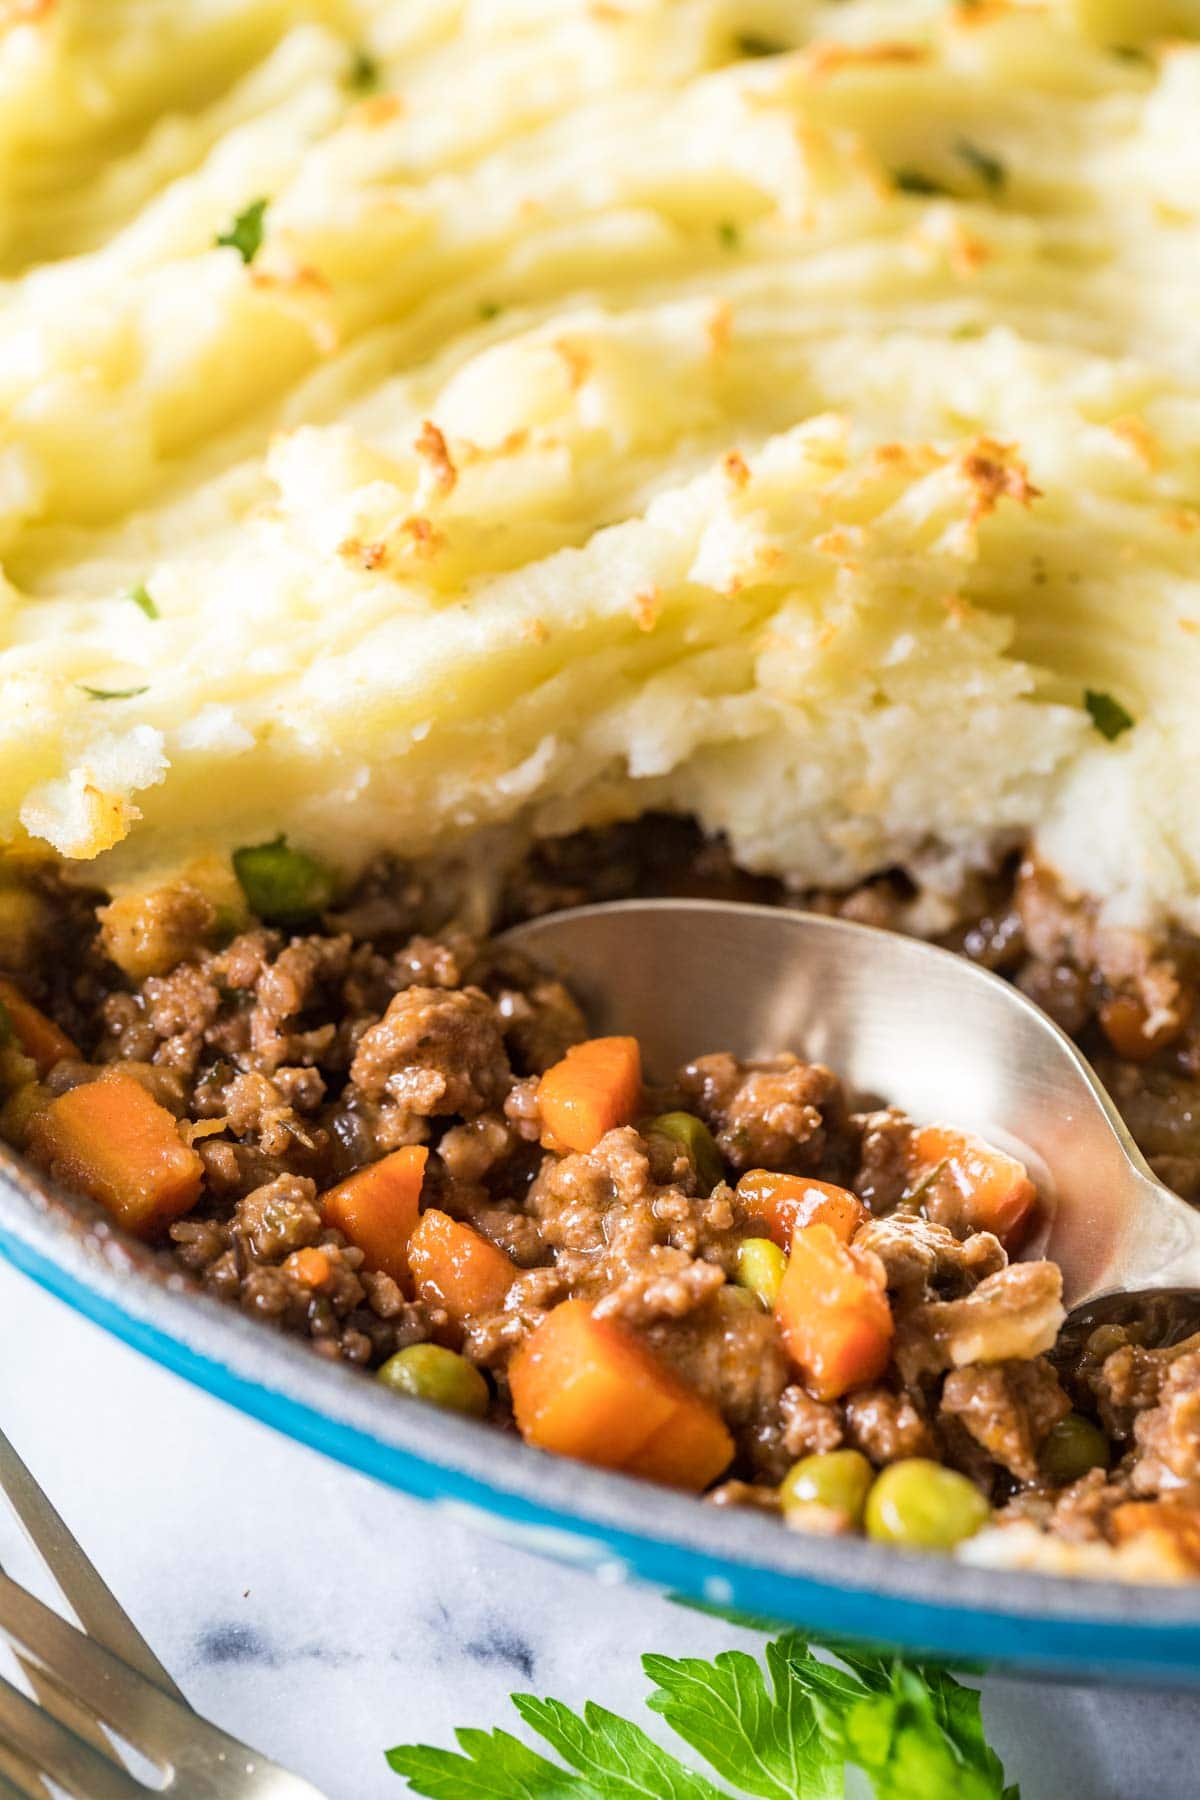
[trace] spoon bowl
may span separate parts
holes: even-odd
[[[946,1121],[989,1138],[1025,1161],[1045,1203],[1042,1226],[1024,1253],[1047,1256],[1062,1268],[1067,1309],[1091,1306],[1099,1323],[1105,1298],[1148,1289],[1200,1289],[1200,1216],[1153,1176],[1087,1060],[1050,1018],[1007,982],[953,954],[916,939],[822,915],[755,905],[686,899],[611,902],[543,916],[509,930],[505,939],[566,980],[579,997],[595,1032],[636,1035],[652,1078],[667,1080],[682,1062],[720,1048],[744,1058],[790,1051],[833,1068],[856,1096],[895,1104],[920,1122]]]

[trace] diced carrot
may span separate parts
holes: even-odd
[[[624,1466],[626,1472],[698,1492],[703,1491],[724,1472],[733,1458],[735,1445],[718,1411],[692,1393],[667,1421],[659,1427]]]
[[[1122,1059],[1135,1062],[1145,1061],[1180,1035],[1192,1010],[1191,998],[1151,1030],[1147,1030],[1150,1016],[1141,1000],[1132,995],[1116,995],[1104,1002],[1099,1011],[1100,1024],[1112,1047]]]
[[[306,1286],[316,1288],[323,1286],[328,1280],[332,1271],[332,1265],[326,1252],[316,1247],[304,1247],[290,1254],[285,1260],[282,1268]]]
[[[553,1309],[513,1358],[508,1374],[516,1422],[526,1440],[550,1451],[611,1468],[619,1468],[699,1490],[717,1477],[732,1458],[733,1444],[719,1416],[624,1326],[595,1318],[590,1303],[569,1299]]]
[[[429,1303],[444,1308],[456,1325],[462,1325],[470,1316],[498,1310],[519,1270],[509,1257],[470,1226],[454,1220],[440,1210],[430,1208],[422,1214],[408,1246],[408,1259],[416,1294]]]
[[[556,1305],[513,1357],[508,1371],[515,1418],[525,1440],[560,1454],[609,1467],[622,1467],[676,1411],[679,1395],[661,1378],[665,1372],[651,1353],[625,1330],[607,1321],[597,1321],[587,1301],[569,1300]]]
[[[835,1400],[852,1388],[876,1379],[887,1365],[893,1333],[893,1318],[879,1271],[851,1246],[842,1243],[828,1224],[817,1223],[797,1229],[776,1303],[776,1317],[788,1352],[813,1396],[824,1401]]]
[[[1117,1543],[1122,1543],[1145,1532],[1162,1534],[1185,1563],[1200,1570],[1200,1508],[1171,1500],[1126,1501],[1113,1510],[1110,1521]]]
[[[34,1062],[39,1077],[44,1077],[61,1059],[78,1059],[81,1053],[71,1039],[50,1019],[28,1000],[12,982],[0,976],[0,1024],[6,1018],[23,1053]]]
[[[82,1191],[111,1211],[123,1228],[140,1236],[149,1236],[196,1205],[205,1168],[198,1154],[181,1140],[176,1120],[134,1077],[118,1072],[67,1091],[35,1114],[28,1128],[28,1146],[33,1156],[66,1186]]]
[[[589,1152],[610,1129],[632,1122],[639,1110],[642,1088],[640,1049],[636,1038],[615,1036],[591,1039],[571,1047],[564,1058],[543,1073],[538,1088],[538,1102],[543,1126],[541,1142],[545,1148],[559,1152]]]
[[[410,1278],[407,1247],[418,1220],[420,1195],[428,1153],[424,1146],[405,1146],[358,1170],[318,1198],[325,1225],[339,1229],[349,1241],[364,1252],[367,1268],[385,1273],[407,1288]]]
[[[847,1243],[869,1215],[864,1203],[851,1191],[836,1185],[796,1175],[782,1174],[760,1169],[746,1172],[737,1183],[737,1193],[750,1217],[762,1221],[774,1242],[785,1250],[789,1248],[795,1230],[813,1223],[826,1223],[843,1243]]]
[[[973,1135],[946,1126],[928,1125],[914,1132],[912,1143],[912,1173],[917,1176],[941,1169],[938,1180],[950,1177],[961,1203],[961,1224],[974,1231],[992,1231],[1007,1248],[1013,1248],[1029,1222],[1037,1198],[1036,1189],[1020,1161]]]

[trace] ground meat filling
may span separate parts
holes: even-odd
[[[914,1458],[938,1460],[969,1476],[1006,1518],[1074,1542],[1117,1541],[1140,1525],[1128,1508],[1170,1506],[1177,1542],[1200,1536],[1177,1523],[1200,1505],[1200,1334],[1170,1340],[1149,1326],[1101,1327],[1079,1344],[1061,1343],[1061,1274],[1047,1261],[1013,1262],[992,1232],[974,1229],[948,1180],[913,1177],[914,1125],[892,1107],[859,1110],[834,1071],[787,1053],[747,1063],[720,1051],[686,1064],[672,1086],[584,1150],[546,1149],[538,1081],[588,1030],[574,997],[505,944],[435,924],[436,906],[412,878],[381,866],[321,929],[293,933],[254,924],[220,944],[218,911],[189,885],[87,913],[77,895],[43,886],[44,903],[70,953],[12,974],[79,1047],[40,1075],[41,1104],[120,1069],[170,1112],[203,1169],[198,1202],[157,1234],[181,1271],[224,1301],[333,1357],[373,1370],[413,1344],[451,1345],[487,1373],[493,1420],[511,1426],[509,1367],[556,1306],[575,1299],[636,1340],[721,1417],[735,1448],[714,1500],[778,1510],[778,1485],[799,1458],[852,1450],[878,1470]],[[1193,945],[1152,946],[1132,934],[1106,931],[1034,868],[1022,864],[947,917],[898,879],[882,878],[849,897],[807,896],[809,903],[898,929],[921,929],[1017,981],[1085,1043],[1158,1171],[1187,1194],[1200,1195],[1200,956]],[[848,1187],[863,1204],[849,1244],[855,1266],[885,1294],[895,1333],[885,1368],[832,1400],[805,1386],[773,1310],[746,1287],[741,1252],[766,1229],[738,1179],[756,1170]],[[485,1301],[457,1316],[430,1291],[386,1271],[331,1218],[323,1196],[353,1174],[401,1151],[424,1157],[419,1204],[482,1237],[506,1274]],[[655,838],[632,829],[543,848],[510,885],[502,906],[510,915],[628,891],[743,893],[745,881],[675,821]],[[1046,1456],[1059,1428],[1081,1418],[1104,1433],[1108,1466],[1052,1474]],[[676,1111],[705,1123],[719,1155],[720,1179],[649,1120]],[[25,1113],[8,1101],[0,1129],[20,1144]],[[787,903],[773,883],[754,883],[747,897]]]

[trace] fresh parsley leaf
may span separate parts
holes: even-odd
[[[1121,704],[1108,692],[1087,689],[1084,698],[1086,708],[1096,728],[1106,740],[1112,741],[1134,726],[1135,720]]]
[[[844,1790],[841,1757],[830,1755],[811,1698],[792,1677],[791,1656],[808,1654],[803,1640],[790,1633],[765,1647],[770,1691],[757,1658],[739,1650],[720,1653],[713,1661],[644,1656],[643,1670],[658,1685],[646,1703],[725,1780],[756,1800],[839,1800]]]
[[[923,196],[945,196],[950,192],[945,186],[923,172],[912,168],[899,168],[892,172],[892,183],[898,191],[909,194]]]
[[[159,620],[161,616],[157,606],[144,583],[139,583],[127,592],[126,598],[135,605],[151,620]]]
[[[730,220],[721,220],[717,226],[717,236],[722,246],[726,249],[732,251],[740,247],[741,235],[737,224]]]
[[[125,689],[113,690],[102,689],[77,682],[78,687],[93,700],[104,701],[123,700],[141,696],[150,690],[148,684]]]
[[[388,1763],[425,1800],[721,1800],[729,1792],[748,1800],[841,1800],[846,1763],[863,1769],[882,1800],[1021,1800],[1016,1786],[1005,1786],[1002,1766],[984,1738],[979,1695],[937,1665],[906,1664],[884,1651],[838,1648],[842,1666],[820,1659],[799,1632],[786,1632],[765,1647],[767,1676],[755,1657],[739,1651],[720,1653],[714,1660],[644,1657],[645,1673],[657,1684],[647,1704],[728,1786],[722,1790],[661,1747],[637,1725],[589,1702],[580,1715],[558,1701],[514,1695],[521,1718],[570,1766],[563,1768],[505,1732],[458,1731],[459,1753],[421,1745],[396,1747],[387,1753]]]
[[[1007,178],[1006,166],[994,155],[966,138],[958,138],[954,147],[959,158],[971,168],[990,189],[998,191],[1005,186]]]
[[[394,1747],[385,1754],[390,1767],[407,1781],[411,1791],[430,1800],[597,1800],[596,1790],[528,1748],[510,1734],[503,1731],[458,1730],[455,1735],[463,1755],[422,1745]]]
[[[734,49],[739,58],[765,58],[786,53],[789,47],[787,44],[754,32],[738,33],[734,40]]]
[[[237,251],[245,265],[251,264],[261,248],[265,233],[265,216],[269,202],[264,197],[251,203],[236,216],[231,227],[225,232],[218,234],[215,240],[216,246],[232,248]]]
[[[354,93],[365,95],[375,92],[379,85],[382,71],[378,59],[364,46],[360,45],[353,50],[346,76],[346,85]]]
[[[919,1793],[923,1800],[1020,1800],[1017,1789],[1005,1786],[1002,1765],[983,1737],[979,1696],[941,1670],[932,1671],[895,1661],[888,1672],[886,1688],[878,1685],[883,1669],[873,1669],[874,1684],[837,1713],[826,1706],[823,1715],[830,1743],[840,1748],[847,1761],[863,1769],[871,1781],[877,1800],[907,1800]]]
[[[516,1695],[512,1698],[521,1716],[579,1772],[561,1769],[507,1733],[460,1730],[455,1734],[463,1755],[426,1746],[399,1746],[387,1752],[389,1766],[408,1781],[411,1791],[432,1800],[726,1800],[716,1788],[653,1742],[638,1726],[588,1702],[581,1717],[559,1701]]]
[[[725,1800],[718,1790],[703,1776],[687,1768],[636,1725],[589,1701],[580,1717],[556,1699],[539,1700],[529,1695],[514,1695],[514,1703],[523,1720],[607,1800],[709,1800]]]

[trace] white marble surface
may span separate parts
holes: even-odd
[[[266,1430],[151,1365],[45,1296],[0,1262],[0,1420],[167,1666],[201,1712],[313,1780],[333,1800],[399,1800],[405,1790],[382,1759],[386,1746],[408,1740],[448,1743],[454,1725],[512,1725],[508,1692],[525,1688],[635,1711],[643,1686],[637,1659],[643,1650],[705,1655],[752,1638],[639,1590],[602,1588],[592,1578],[490,1543]],[[1200,1730],[1200,1699],[988,1681],[984,1688],[989,1731],[1028,1800],[1191,1800],[1198,1790],[1194,1747]],[[7,1530],[0,1532],[0,1555],[22,1579],[31,1571],[28,1556]]]

